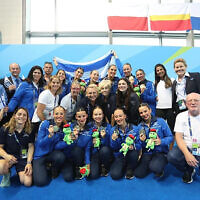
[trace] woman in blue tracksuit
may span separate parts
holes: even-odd
[[[35,143],[35,148],[33,166],[33,176],[34,184],[38,186],[43,186],[48,184],[51,178],[49,174],[48,175],[47,165],[51,165],[51,170],[55,174],[52,174],[52,176],[59,172],[60,168],[64,164],[65,160],[65,156],[63,152],[56,150],[55,149],[55,145],[60,141],[63,139],[63,132],[62,132],[65,119],[65,111],[63,107],[59,106],[58,106],[54,108],[53,115],[53,120],[46,120],[41,123],[38,133],[38,135],[37,139]]]
[[[30,71],[27,78],[26,77],[25,81],[20,84],[16,91],[14,95],[11,99],[8,105],[9,110],[7,111],[10,112],[14,112],[15,108],[18,107],[23,107],[27,109],[31,120],[35,109],[36,108],[39,95],[42,92],[43,88],[43,71],[41,67],[39,66],[33,66]]]
[[[148,103],[152,111],[152,115],[155,116],[156,110],[156,96],[157,96],[154,84],[152,84],[154,83],[145,79],[145,73],[143,69],[138,69],[136,72],[136,77],[138,80],[138,85],[140,86],[141,94],[140,98],[142,103]]]
[[[111,94],[115,94],[118,86],[119,77],[115,76],[117,71],[117,66],[113,64],[111,65],[110,65],[108,69],[108,73],[107,76],[102,80],[110,80],[112,84],[111,89]]]
[[[110,141],[109,142],[110,137],[111,125],[105,122],[104,114],[102,108],[98,107],[94,107],[92,119],[93,117],[93,121],[89,122],[90,130],[93,139],[92,150],[90,173],[90,177],[88,178],[94,179],[98,178],[100,175],[103,176],[107,176],[110,168],[111,162],[113,158],[113,154],[111,149],[109,145]]]
[[[169,144],[173,141],[173,136],[169,127],[165,121],[164,119],[155,117],[151,115],[151,109],[149,105],[145,103],[141,103],[139,107],[139,112],[142,119],[142,122],[138,125],[140,136],[140,140],[142,144],[142,155],[139,164],[135,170],[134,173],[135,176],[141,178],[145,177],[149,172],[150,171],[154,173],[157,177],[162,177],[164,174],[164,169],[167,163],[167,158],[168,148]],[[149,138],[151,137],[152,139]]]
[[[127,179],[132,179],[133,177],[133,171],[136,167],[138,162],[139,153],[138,150],[140,150],[141,146],[140,146],[138,130],[137,126],[130,124],[126,122],[126,117],[125,113],[122,108],[117,108],[114,113],[114,119],[117,125],[116,125],[111,129],[110,140],[110,145],[114,153],[114,157],[115,157],[114,161],[111,166],[110,170],[110,174],[112,178],[113,179],[117,179],[115,180],[122,178],[124,174]],[[123,146],[127,137],[129,137],[134,140],[133,144],[132,144],[127,148],[128,152],[120,151]]]
[[[60,95],[59,93],[59,105],[63,97],[69,93],[70,93],[70,88],[71,84],[69,80],[66,79],[66,75],[64,70],[60,69],[59,69],[56,74],[59,78],[61,82],[62,91]]]
[[[55,148],[60,150],[62,149],[65,154],[67,159],[62,169],[62,172],[64,180],[68,182],[69,181],[73,181],[74,179],[78,180],[82,179],[82,177],[79,171],[80,166],[81,167],[86,166],[89,171],[90,171],[90,158],[92,143],[92,137],[90,133],[90,128],[87,124],[87,118],[88,116],[84,108],[78,108],[76,112],[75,119],[76,117],[76,122],[72,124],[70,124],[70,128],[72,132],[71,136],[70,134],[70,139],[74,141],[70,144],[68,144],[64,141],[62,141],[58,142]]]

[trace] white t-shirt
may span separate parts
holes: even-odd
[[[75,110],[76,103],[80,100],[80,96],[77,97],[77,101],[76,101],[71,97],[71,93],[68,94],[62,98],[60,105],[65,108],[66,112],[66,119],[67,121],[71,121],[72,118],[74,114]]]
[[[48,88],[47,90],[45,90],[39,95],[38,102],[39,103],[46,105],[45,109],[44,109],[43,113],[45,117],[45,119],[53,119],[53,109],[58,105],[59,95],[54,96]],[[41,121],[37,115],[37,109],[36,107],[32,120],[32,122],[37,122]]]
[[[156,108],[161,109],[167,109],[172,108],[172,89],[171,87],[167,88],[165,88],[165,82],[162,80],[161,79],[157,85],[157,95],[158,99],[157,103]],[[174,80],[175,79],[171,79],[172,83]]]
[[[190,136],[189,126],[188,119],[188,111],[183,111],[185,112],[180,113],[177,115],[174,130],[176,132],[183,133],[183,138],[186,144],[190,149],[192,148],[192,137],[194,137],[200,139],[200,115],[193,117],[194,116],[190,116],[190,119],[192,131],[192,136]]]

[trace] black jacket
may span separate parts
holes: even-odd
[[[200,94],[200,73],[189,73],[190,76],[188,77],[187,75],[186,80],[186,86],[185,90],[186,94],[189,94],[193,92]],[[176,89],[177,81],[175,80],[172,85],[172,105],[173,109],[177,114],[179,111],[179,110],[178,106],[176,102],[177,97],[176,93]]]

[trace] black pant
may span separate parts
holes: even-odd
[[[65,160],[65,156],[63,152],[59,151],[54,151],[50,153],[49,154],[42,157],[38,159],[34,160],[33,161],[33,180],[35,185],[38,186],[42,186],[46,185],[50,182],[51,178],[48,174],[47,167],[47,163],[51,163],[53,167],[55,167],[58,171],[60,170],[62,165],[64,164]]]
[[[137,165],[138,161],[138,157],[139,155],[138,151],[134,150],[130,150],[132,151],[128,151],[127,155],[122,157],[116,157],[113,162],[110,169],[110,174],[112,178],[112,179],[116,180],[122,178],[124,175],[126,170],[130,169],[134,170]]]
[[[151,171],[156,174],[158,174],[162,173],[167,163],[167,158],[166,154],[162,153],[155,153],[151,154],[142,154],[142,156],[140,160],[139,164],[135,170],[134,173],[135,176],[139,178],[143,178],[148,175],[149,171]]]
[[[174,132],[175,116],[175,114],[174,114],[172,109],[156,109],[156,116],[159,117],[160,117],[166,120],[172,132],[173,134]]]

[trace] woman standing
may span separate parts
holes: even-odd
[[[116,108],[116,94],[111,94],[111,81],[109,80],[102,80],[99,84],[100,95],[99,97],[101,104],[102,109],[105,116],[106,121],[111,124],[112,114],[113,116],[114,111]]]
[[[69,93],[70,93],[70,84],[69,80],[67,83],[65,71],[61,69],[59,69],[56,74],[56,76],[58,76],[60,80],[61,84],[62,91],[60,95],[59,93],[59,105],[63,97]]]
[[[59,77],[55,76],[51,76],[50,80],[44,91],[40,94],[38,101],[37,108],[33,116],[32,121],[35,125],[35,126],[39,127],[40,122],[46,120],[53,119],[53,110],[58,104],[59,99],[59,95],[61,92],[61,83]]]
[[[172,86],[173,80],[168,77],[166,69],[163,64],[157,64],[154,71],[155,73],[155,87],[157,92],[157,96],[156,98],[157,102],[156,109],[156,116],[164,119],[168,121],[167,122],[172,132],[173,132],[175,120],[175,117],[172,108]]]
[[[138,165],[134,172],[135,177],[143,178],[148,175],[149,171],[153,172],[157,177],[162,177],[164,174],[164,169],[167,164],[167,158],[168,148],[169,144],[173,141],[173,137],[170,129],[164,119],[155,117],[151,115],[151,110],[150,106],[146,103],[142,103],[139,107],[139,112],[142,119],[142,121],[138,126],[140,135],[140,139],[142,147],[142,152],[143,152]]]
[[[138,69],[136,72],[136,78],[138,79],[138,83],[140,87],[141,93],[141,94],[140,98],[142,103],[148,103],[151,108],[152,112],[152,116],[153,114],[155,117],[156,109],[156,93],[154,85],[151,81],[146,80],[145,75],[145,73],[143,69]]]
[[[124,174],[127,179],[132,179],[134,176],[133,171],[137,165],[138,161],[139,154],[138,151],[141,147],[138,141],[139,141],[138,135],[138,128],[132,124],[126,122],[126,115],[122,108],[117,108],[114,113],[114,119],[117,125],[115,126],[111,129],[110,138],[110,145],[114,153],[114,157],[115,157],[110,169],[110,174],[112,178],[113,179],[117,179],[115,180],[122,178]],[[123,153],[119,150],[121,149],[123,145],[125,145],[127,137],[130,137],[133,141],[133,143],[127,148],[127,152],[123,156]]]
[[[27,110],[24,108],[18,108],[14,113],[12,117],[9,122],[4,125],[0,130],[0,157],[1,155],[0,164],[0,174],[4,175],[0,186],[5,187],[10,186],[10,168],[14,165],[19,176],[20,182],[26,186],[32,186],[32,163],[34,148],[33,141],[34,143],[34,138],[31,134],[31,125]]]
[[[10,101],[8,105],[9,109],[8,112],[14,112],[15,108],[18,107],[23,107],[27,109],[30,117],[30,119],[32,119],[35,109],[36,109],[39,95],[43,90],[43,72],[41,67],[39,66],[33,66],[30,71],[27,78],[26,77],[25,81],[20,84],[11,100]]]
[[[125,78],[121,78],[118,82],[118,87],[116,97],[116,106],[123,109],[124,110],[127,117],[127,121],[130,123],[132,123],[135,125],[137,125],[139,121],[139,112],[138,114],[139,99],[136,93],[133,92],[129,81]]]
[[[119,78],[115,76],[117,71],[117,69],[116,65],[112,64],[113,65],[110,65],[108,69],[108,73],[106,77],[105,76],[104,80],[110,80],[111,82],[111,86],[112,84],[111,89],[111,93],[114,94],[116,93],[118,82]]]
[[[62,133],[64,123],[65,121],[65,111],[63,107],[59,106],[58,106],[54,108],[53,113],[53,119],[51,120],[46,120],[42,122],[38,132],[38,136],[35,144],[35,148],[33,166],[33,176],[34,184],[38,186],[42,186],[47,185],[50,181],[51,178],[49,174],[48,175],[47,165],[51,165],[51,171],[53,172],[52,176],[56,176],[60,170],[65,161],[65,156],[61,151],[55,150],[55,145],[60,141],[63,139],[63,131]]]
[[[173,110],[175,111],[176,115],[181,112],[185,111],[187,109],[185,103],[186,99],[186,95],[193,92],[200,94],[200,73],[196,72],[197,73],[193,73],[187,72],[187,64],[185,60],[181,58],[179,58],[174,61],[174,71],[176,72],[177,76],[176,80],[173,82],[172,89],[172,100]]]
[[[98,87],[99,77],[99,72],[96,70],[92,70],[90,73],[90,78],[87,84],[87,86],[91,84],[96,84]]]

